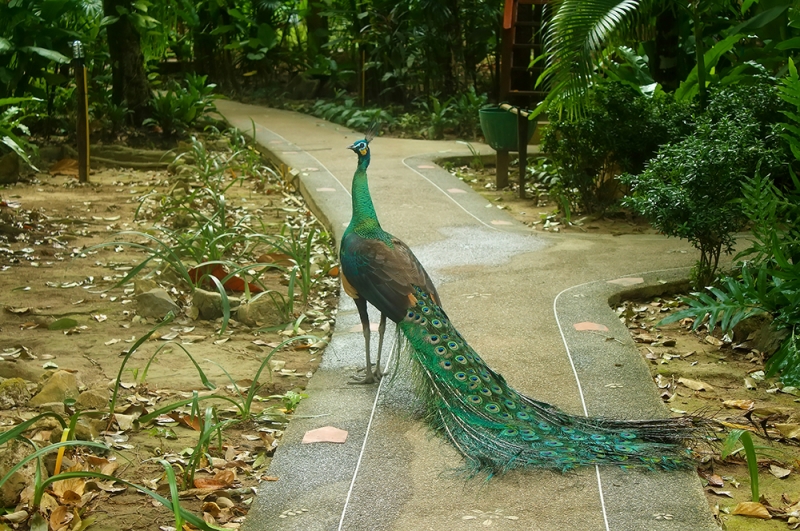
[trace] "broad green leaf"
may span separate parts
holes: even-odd
[[[37,54],[49,60],[64,64],[69,63],[70,59],[57,51],[39,47],[33,46],[28,46],[20,48],[20,50]]]
[[[70,329],[75,327],[79,324],[75,319],[69,318],[62,318],[55,321],[48,326],[48,330],[63,330]]]

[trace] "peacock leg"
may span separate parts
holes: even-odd
[[[362,325],[362,329],[365,342],[366,362],[365,371],[365,375],[364,379],[353,376],[353,381],[348,383],[355,384],[371,384],[377,381],[373,372],[370,354],[370,324],[367,309],[367,303],[365,299],[361,298],[356,298],[354,300],[358,309]]]
[[[374,374],[377,379],[381,379],[385,373],[381,369],[381,358],[383,342],[384,338],[384,334],[386,326],[386,315],[381,312],[381,317],[378,332],[379,330],[379,340],[377,357]]]

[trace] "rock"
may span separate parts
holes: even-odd
[[[0,156],[0,184],[10,184],[15,183],[19,180],[20,162],[20,157],[13,151]]]
[[[108,408],[110,396],[108,389],[101,387],[86,390],[79,395],[76,402],[77,408],[81,410],[91,409],[98,410]]]
[[[75,429],[75,438],[81,440],[92,441],[99,438],[100,434],[107,426],[107,422],[100,419],[90,419],[82,416],[77,423]]]
[[[27,381],[33,382],[37,382],[41,380],[46,371],[34,365],[17,361],[2,361],[0,364],[0,378],[21,378]]]
[[[155,288],[137,295],[137,314],[142,317],[150,317],[162,319],[171,311],[177,315],[180,311],[180,309],[167,292],[160,288]]]
[[[9,409],[23,405],[29,400],[31,395],[28,390],[26,381],[21,378],[11,378],[0,382],[0,409]]]
[[[236,313],[236,319],[240,322],[251,327],[261,327],[281,324],[282,320],[281,314],[278,310],[274,301],[267,295],[256,298],[247,303],[241,304]]]
[[[733,334],[732,336],[735,343],[740,343],[752,339],[756,332],[766,325],[768,326],[772,320],[771,316],[764,314],[759,314],[740,321],[733,329]]]
[[[193,292],[193,305],[197,310],[201,319],[212,320],[223,316],[222,305],[222,298],[220,293],[203,290],[198,288]],[[240,302],[238,298],[232,297],[228,297],[232,314],[238,307]]]
[[[44,403],[38,406],[39,411],[50,411],[63,416],[66,416],[66,408],[63,402],[51,402],[47,403]]]
[[[775,330],[770,323],[765,323],[761,328],[754,333],[753,340],[753,344],[754,348],[770,356],[776,352],[780,347],[782,343],[789,334],[789,329]]]
[[[44,384],[40,392],[33,397],[29,402],[33,407],[52,402],[62,402],[66,399],[71,398],[77,398],[79,394],[77,378],[72,372],[61,370],[54,373]]]
[[[4,483],[0,487],[0,507],[11,507],[15,506],[19,498],[20,493],[24,490],[27,485],[33,484],[34,478],[35,460],[30,462],[16,472]],[[21,461],[28,455],[33,452],[33,448],[16,440],[11,440],[3,449],[0,453],[0,478],[5,476],[11,468]]]
[[[134,281],[134,294],[138,296],[139,295],[150,291],[159,287],[157,283],[151,279],[138,279]]]

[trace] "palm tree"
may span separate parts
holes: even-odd
[[[675,24],[659,24],[658,19],[668,19],[680,16],[690,16],[694,28],[695,46],[695,56],[698,68],[698,83],[701,106],[705,103],[706,96],[703,36],[703,28],[700,15],[720,2],[703,2],[692,0],[686,3],[675,0],[556,0],[550,4],[550,18],[545,31],[545,45],[548,56],[547,67],[539,81],[547,83],[549,95],[538,111],[544,110],[545,104],[559,113],[565,112],[569,115],[581,114],[584,97],[593,79],[600,54],[611,45],[627,41],[641,32],[643,25],[657,18],[656,31],[669,31]],[[668,35],[661,34],[661,41],[674,50],[677,46],[672,41],[678,38],[677,33],[673,31]]]

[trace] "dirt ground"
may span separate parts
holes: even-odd
[[[262,386],[253,407],[256,414],[223,430],[222,448],[214,436],[200,460],[193,485],[182,485],[182,504],[196,514],[232,529],[239,526],[290,413],[303,388],[320,362],[320,349],[330,332],[338,289],[336,276],[318,278],[308,305],[297,304],[292,320],[306,313],[298,327],[278,321],[252,328],[232,320],[221,334],[222,320],[192,319],[190,291],[161,265],[152,263],[163,274],[112,287],[146,255],[127,246],[90,247],[119,239],[120,230],[152,230],[147,210],[158,210],[158,200],[142,201],[143,197],[159,197],[174,188],[176,177],[165,171],[106,169],[91,173],[89,184],[79,184],[74,175],[37,174],[27,181],[0,190],[4,232],[0,237],[0,380],[22,378],[25,398],[36,394],[51,375],[62,371],[74,375],[80,396],[98,394],[107,414],[109,394],[114,390],[121,363],[135,340],[152,330],[159,320],[139,317],[138,293],[157,286],[164,287],[181,309],[173,322],[157,330],[130,358],[121,375],[115,419],[82,417],[76,432],[79,438],[95,438],[109,443],[118,452],[104,457],[68,452],[62,470],[75,463],[77,469],[90,470],[92,460],[107,459],[115,475],[169,496],[169,486],[158,457],[174,464],[178,474],[187,468],[203,427],[187,406],[139,427],[137,418],[162,406],[192,397],[218,393],[242,402],[236,388],[246,393],[257,370],[276,344],[294,335],[308,333],[319,339],[312,349],[308,343],[276,352],[260,379]],[[99,488],[90,482],[80,487],[82,502],[72,503],[50,489],[43,502],[52,529],[84,529],[89,522],[95,530],[164,530],[176,524],[171,512],[148,497],[118,484]],[[314,224],[301,199],[281,184],[255,180],[231,187],[226,193],[228,209],[257,219],[259,226],[277,234],[285,223]],[[67,415],[83,405],[80,398],[34,408],[23,402],[0,410],[0,425],[5,429],[33,417],[43,408]],[[53,422],[43,421],[28,436],[43,443],[59,441],[62,429]],[[215,403],[214,422],[237,421],[236,408],[231,402],[209,401],[200,405]],[[285,276],[277,273],[264,275],[266,285],[287,293]],[[206,389],[186,352],[190,354],[217,390]],[[0,529],[27,529],[31,521],[25,521],[0,525]],[[51,520],[59,505],[69,508],[61,521]],[[53,460],[46,460],[52,473]]]
[[[782,385],[777,377],[764,378],[765,354],[754,347],[752,339],[754,329],[745,327],[733,337],[724,336],[718,328],[710,334],[704,324],[693,333],[690,321],[658,326],[659,321],[682,307],[680,297],[685,293],[666,295],[645,300],[624,301],[615,309],[628,328],[651,372],[666,405],[675,416],[699,413],[720,423],[711,437],[720,439],[707,446],[697,448],[700,465],[697,472],[703,480],[709,506],[725,530],[757,531],[800,528],[800,390]],[[466,165],[450,170],[487,199],[536,231],[568,233],[647,234],[657,233],[644,219],[620,212],[605,216],[573,216],[570,224],[559,214],[557,207],[543,188],[535,192],[529,191],[527,199],[520,199],[516,190],[494,190],[495,175],[492,166],[478,172]],[[759,466],[758,481],[762,508],[754,506],[741,506],[748,516],[735,514],[740,503],[751,501],[751,483],[744,453],[738,452],[722,461],[720,454],[728,430],[745,429],[752,435]],[[508,179],[517,180],[516,169],[512,168]]]

